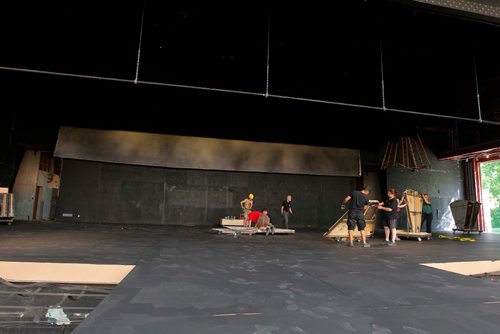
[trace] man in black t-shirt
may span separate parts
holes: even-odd
[[[365,187],[360,191],[355,190],[343,200],[343,205],[349,202],[348,207],[349,211],[347,220],[349,240],[349,247],[353,247],[354,231],[355,227],[357,226],[359,232],[360,232],[364,247],[371,247],[366,241],[366,233],[365,231],[366,223],[364,219],[364,212],[367,207],[369,203],[368,195],[370,190],[367,186],[363,186]]]
[[[288,225],[289,217],[290,214],[293,214],[292,207],[291,208],[292,195],[287,195],[287,197],[285,201],[283,201],[281,208],[281,213],[283,217],[283,224],[284,228],[288,229]]]

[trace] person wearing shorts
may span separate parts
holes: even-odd
[[[343,202],[343,206],[348,203],[348,208],[349,210],[347,222],[348,229],[349,243],[349,247],[353,247],[354,230],[357,226],[359,232],[360,232],[364,247],[371,247],[366,241],[366,234],[365,230],[366,224],[364,217],[364,212],[370,202],[367,196],[371,190],[365,185],[361,191],[356,190],[346,197]]]
[[[393,187],[387,191],[388,199],[383,203],[379,203],[378,210],[384,211],[384,225],[385,239],[384,244],[388,246],[394,246],[397,236],[397,234],[398,208],[399,203],[396,197],[397,192]]]
[[[251,227],[251,221],[249,216],[251,211],[252,211],[253,205],[253,200],[254,196],[251,192],[247,198],[246,198],[240,202],[240,205],[243,211],[244,223],[244,227]]]

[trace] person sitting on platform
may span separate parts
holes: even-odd
[[[259,217],[255,227],[260,231],[266,231],[267,233],[272,232],[270,233],[274,234],[274,227],[270,222],[270,218],[269,218],[267,209],[263,208],[265,209],[262,209],[262,213]]]

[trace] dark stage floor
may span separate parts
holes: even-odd
[[[0,254],[3,261],[71,262],[95,263],[136,264],[136,268],[91,314],[74,332],[78,334],[115,333],[119,334],[146,333],[370,333],[378,334],[399,333],[419,334],[432,333],[500,333],[500,281],[458,275],[422,266],[418,263],[500,259],[500,235],[482,234],[475,243],[436,239],[425,241],[403,240],[395,247],[382,246],[382,239],[371,239],[372,248],[366,249],[359,244],[353,248],[323,239],[321,231],[301,232],[288,236],[245,236],[237,237],[209,234],[206,228],[47,223],[43,224],[17,223],[11,226],[0,225]]]

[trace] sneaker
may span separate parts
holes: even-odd
[[[397,244],[394,242],[391,242],[387,243],[387,246],[394,246]]]
[[[384,245],[387,245],[391,242],[389,240],[384,240]]]
[[[402,240],[398,237],[397,236],[395,240],[398,241]]]
[[[349,242],[348,247],[354,247],[354,246],[353,242]]]
[[[364,243],[363,246],[365,248],[369,248],[372,246],[368,243]]]

